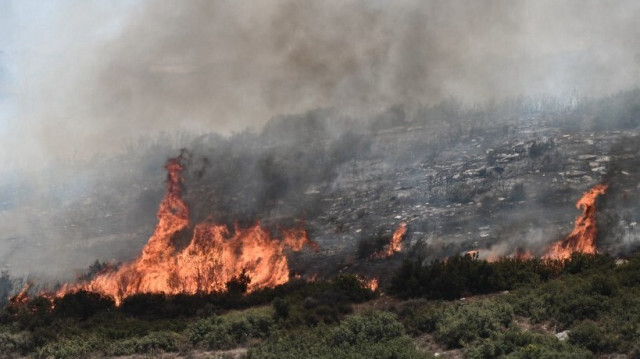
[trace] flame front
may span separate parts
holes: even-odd
[[[373,258],[384,258],[392,256],[393,254],[402,250],[402,242],[407,231],[407,226],[406,222],[402,222],[394,232],[389,244],[384,247],[381,251],[377,252],[372,255]]]
[[[289,279],[288,261],[284,251],[287,247],[295,251],[300,251],[305,244],[317,249],[316,244],[309,240],[304,229],[282,230],[283,236],[282,240],[274,240],[268,231],[258,224],[246,229],[235,227],[232,234],[227,226],[206,222],[195,225],[191,241],[183,250],[177,251],[173,244],[174,237],[180,232],[187,230],[189,226],[189,208],[181,197],[183,164],[181,155],[169,160],[165,166],[168,172],[167,183],[167,192],[159,207],[157,215],[158,223],[153,234],[137,259],[114,270],[108,270],[97,275],[92,281],[65,285],[55,294],[59,296],[78,290],[87,290],[112,296],[118,304],[126,297],[138,293],[165,293],[170,294],[224,291],[228,282],[244,273],[250,278],[249,291],[286,283]]]
[[[543,258],[552,259],[565,259],[570,258],[572,253],[577,252],[589,254],[595,254],[597,251],[595,242],[597,234],[596,219],[596,212],[595,203],[598,196],[605,194],[609,186],[605,184],[598,184],[585,193],[576,204],[576,208],[581,209],[582,213],[576,219],[573,231],[563,240],[553,244],[547,251]]]

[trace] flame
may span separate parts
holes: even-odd
[[[29,301],[29,297],[28,292],[31,288],[33,286],[33,282],[27,281],[24,285],[22,289],[18,294],[11,298],[9,300],[12,305],[18,305],[27,303]]]
[[[363,288],[369,289],[373,292],[375,292],[379,287],[379,279],[377,278],[369,278],[371,279],[364,278],[360,278],[361,277],[358,278]]]
[[[581,209],[583,213],[576,218],[574,229],[565,239],[550,246],[543,258],[548,259],[565,259],[570,258],[573,252],[578,252],[590,254],[595,254],[597,251],[595,243],[597,234],[595,201],[599,195],[605,194],[609,186],[605,184],[598,184],[585,193],[576,204],[576,208]]]
[[[183,158],[182,153],[179,157],[170,159],[165,166],[168,172],[167,183],[167,192],[158,209],[158,224],[139,257],[134,261],[121,266],[117,269],[108,269],[98,275],[91,281],[65,285],[55,295],[62,296],[67,293],[82,290],[92,291],[112,296],[118,305],[125,297],[138,293],[165,293],[169,294],[225,291],[228,282],[245,274],[249,277],[248,292],[285,283],[289,280],[289,269],[285,249],[300,251],[305,244],[317,250],[317,245],[308,239],[306,231],[302,229],[281,230],[283,238],[279,241],[274,239],[269,232],[258,223],[248,228],[235,227],[232,233],[227,226],[206,221],[195,226],[192,239],[184,249],[177,251],[173,244],[174,237],[179,233],[189,228],[189,209],[181,196],[182,184]]]
[[[402,241],[407,231],[407,222],[401,222],[394,232],[390,242],[385,248],[380,251],[373,254],[371,258],[384,258],[392,256],[393,254],[402,250]]]
[[[598,196],[605,194],[608,187],[606,184],[598,184],[583,194],[576,204],[576,208],[581,209],[583,213],[576,218],[574,228],[570,234],[563,240],[555,243],[550,246],[542,257],[542,259],[553,260],[561,260],[570,258],[572,253],[577,252],[591,254],[597,253],[595,242],[597,234],[596,221],[596,213],[595,202]],[[533,258],[531,250],[527,248],[517,248],[512,254],[507,254],[501,246],[497,245],[487,250],[471,250],[464,253],[467,255],[491,262],[497,261],[501,258],[512,258],[518,260],[525,260]]]

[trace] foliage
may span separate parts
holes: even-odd
[[[405,262],[391,281],[391,287],[397,295],[419,298],[396,303],[388,309],[392,312],[376,311],[351,316],[352,304],[366,302],[377,296],[352,275],[340,275],[328,281],[307,282],[295,279],[284,285],[243,295],[222,293],[173,296],[150,294],[129,297],[117,308],[109,298],[87,292],[78,292],[55,300],[54,306],[48,298],[36,297],[25,303],[12,303],[0,311],[0,351],[7,357],[90,357],[143,354],[148,355],[196,349],[221,350],[247,346],[249,358],[423,358],[429,355],[419,352],[410,336],[428,336],[443,348],[460,348],[468,358],[586,358],[616,354],[637,355],[640,351],[640,253],[617,265],[612,258],[604,255],[575,255],[569,260],[560,262],[500,260],[490,264],[472,256],[458,256],[424,265],[419,260]],[[569,340],[561,342],[552,333],[569,329]],[[525,331],[519,324],[523,318],[537,328]],[[482,293],[492,294],[460,300],[447,300]]]
[[[36,351],[36,357],[41,358],[47,358],[51,357],[58,358],[76,358],[85,356],[91,353],[100,346],[100,340],[94,336],[78,336],[71,339],[64,339],[57,341],[48,343]]]
[[[498,358],[521,359],[555,358],[570,359],[585,359],[594,357],[591,353],[583,349],[558,340],[552,336],[538,333],[533,333],[528,331],[524,332],[516,329],[511,329],[504,332],[496,332],[492,337],[483,339],[468,347],[465,352],[467,358],[472,359],[489,359]]]
[[[248,359],[267,358],[315,358],[338,359],[344,358],[355,359],[376,358],[380,359],[387,358],[427,358],[428,355],[417,350],[411,340],[405,333],[402,325],[392,313],[373,311],[360,316],[350,316],[344,322],[333,328],[322,326],[294,333],[290,332],[277,333],[264,342],[249,351]]]
[[[129,355],[139,353],[170,352],[174,352],[179,351],[185,341],[183,337],[177,333],[164,331],[159,331],[157,332],[153,332],[143,337],[126,339],[114,342],[107,348],[106,352],[111,355]]]
[[[248,340],[254,338],[266,338],[275,323],[272,310],[268,308],[261,308],[251,309],[241,312],[233,312],[220,316],[213,316],[206,319],[200,320],[191,325],[186,331],[189,341],[196,345],[201,345],[211,349],[229,349],[245,343]]]
[[[85,320],[99,312],[113,310],[115,307],[115,303],[113,299],[94,292],[88,292],[83,290],[72,293],[68,293],[61,298],[56,298],[54,301],[54,315],[69,317],[70,316],[75,316],[83,320]]]
[[[476,294],[482,294],[514,289],[525,286],[530,286],[558,277],[564,273],[576,273],[589,270],[611,268],[614,264],[613,258],[605,255],[591,255],[574,253],[570,259],[563,261],[555,261],[536,259],[523,260],[506,258],[493,262],[489,262],[479,259],[477,255],[466,254],[462,256],[456,255],[443,260],[436,260],[424,266],[420,259],[414,261],[406,260],[392,279],[389,288],[390,292],[402,298],[426,297],[432,299],[454,299]]]
[[[479,303],[467,304],[464,303],[448,307],[441,317],[436,326],[435,337],[441,342],[451,348],[461,348],[470,343],[480,338],[488,338],[495,332],[510,325],[513,317],[513,309],[507,304],[497,304],[485,302],[477,302]]]
[[[25,354],[31,350],[34,346],[33,341],[33,337],[30,332],[26,331],[20,331],[13,333],[12,332],[0,331],[0,353],[7,353]]]

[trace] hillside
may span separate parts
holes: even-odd
[[[331,110],[318,110],[303,115],[275,118],[260,133],[246,132],[227,138],[211,135],[174,140],[141,142],[131,154],[96,159],[80,176],[73,169],[87,163],[71,164],[41,192],[37,179],[6,181],[1,215],[8,219],[32,212],[32,226],[7,226],[5,269],[0,280],[2,299],[14,296],[0,314],[0,345],[7,357],[117,357],[130,356],[279,358],[283,357],[418,358],[433,356],[483,358],[638,356],[637,300],[638,238],[638,91],[567,105],[539,105],[534,99],[469,110],[449,102],[411,112],[397,106],[364,121],[341,117]],[[49,277],[21,274],[18,261],[24,255],[43,269],[90,266],[75,281],[50,271]],[[590,247],[565,245],[578,229]],[[568,256],[548,256],[554,245],[567,248]],[[66,244],[51,254],[45,248],[58,240]],[[163,184],[161,168],[166,160],[167,178]]]

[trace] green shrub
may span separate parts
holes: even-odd
[[[0,332],[0,353],[3,353],[7,355],[10,353],[19,354],[25,354],[33,350],[35,346],[33,340],[33,338],[30,332],[24,331],[14,333],[4,332]]]
[[[185,339],[179,334],[172,332],[162,331],[160,332],[154,332],[142,337],[126,339],[112,343],[107,350],[107,353],[111,355],[127,355],[148,353],[161,352],[176,352],[185,346]]]
[[[52,357],[57,359],[60,358],[77,358],[86,356],[95,351],[103,345],[101,339],[95,336],[78,336],[70,339],[64,339],[48,343],[36,351],[36,357],[41,358],[47,358]]]
[[[502,303],[488,302],[484,302],[468,303],[461,303],[448,307],[436,325],[435,337],[440,342],[451,348],[461,348],[470,343],[481,338],[488,338],[504,328],[510,326],[513,318],[513,310],[510,305]]]
[[[441,302],[429,302],[425,300],[415,300],[403,304],[398,310],[400,318],[401,318],[406,329],[411,335],[418,335],[422,333],[431,333],[435,331],[439,322],[441,321],[445,314],[446,307],[452,304],[448,304]]]
[[[330,339],[330,343],[334,346],[349,346],[368,341],[379,342],[387,341],[393,338],[399,337],[404,335],[405,331],[403,326],[392,313],[384,312],[374,312],[367,313],[363,316],[352,316],[347,319],[331,332]]]
[[[569,335],[569,342],[578,346],[586,348],[594,353],[609,352],[615,351],[618,346],[617,339],[613,337],[612,333],[605,328],[602,328],[602,325],[592,321],[585,321],[573,327]]]
[[[281,320],[279,319],[285,320],[289,318],[290,309],[290,305],[287,301],[279,297],[274,299],[273,303],[274,313],[274,318],[277,320]]]
[[[428,355],[417,350],[414,343],[405,333],[402,325],[393,314],[386,312],[369,312],[363,315],[347,317],[344,322],[332,328],[322,325],[310,329],[306,329],[295,332],[289,331],[275,333],[264,342],[249,350],[247,359],[306,358],[339,359],[367,359],[371,358],[380,359],[420,359],[429,357]]]
[[[197,321],[188,328],[186,332],[189,340],[192,344],[199,344],[211,349],[228,349],[233,348],[244,343],[249,339],[254,338],[263,338],[267,336],[275,323],[273,313],[271,308],[257,308],[239,312],[232,312],[222,316],[213,316],[209,318]]]
[[[468,346],[465,350],[466,357],[470,359],[489,359],[498,358],[521,359],[557,358],[576,359],[586,359],[594,357],[590,352],[558,340],[554,336],[530,332],[523,332],[513,328],[507,331],[495,333],[491,338],[482,339]]]

